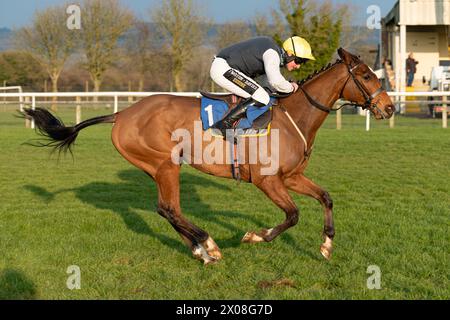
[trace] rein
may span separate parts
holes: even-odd
[[[303,87],[302,85],[300,88],[302,90],[309,102],[311,104],[317,108],[325,112],[330,113],[330,112],[332,109],[325,106],[319,103],[312,98],[306,91]]]

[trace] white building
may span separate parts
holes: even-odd
[[[392,9],[382,20],[382,56],[386,57],[392,61],[393,67],[395,74],[395,91],[405,91],[406,77],[405,62],[408,56],[409,52],[413,52],[415,59],[419,62],[413,85],[422,85],[422,79],[425,78],[427,84],[429,82],[432,68],[439,66],[450,66],[450,0],[398,0]]]

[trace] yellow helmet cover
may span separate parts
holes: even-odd
[[[289,38],[285,41],[284,42],[282,46],[285,51],[289,54],[294,55],[300,58],[303,58],[312,60],[316,60],[314,56],[313,57],[311,47],[310,45],[305,39],[298,36],[294,36]]]

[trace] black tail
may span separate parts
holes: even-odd
[[[40,142],[37,144],[28,143],[35,146],[41,146],[52,147],[56,150],[65,152],[70,151],[71,153],[71,148],[77,137],[79,131],[89,126],[101,123],[111,123],[115,122],[115,114],[97,117],[86,120],[73,127],[66,127],[62,121],[58,119],[45,109],[37,108],[35,110],[29,109],[24,109],[23,115],[29,119],[33,119],[36,127],[41,135],[47,138],[49,142],[45,143]]]

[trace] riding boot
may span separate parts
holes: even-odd
[[[249,98],[244,100],[240,103],[225,116],[224,118],[213,125],[212,128],[219,129],[222,133],[225,138],[226,136],[226,130],[232,128],[234,123],[245,116],[247,110],[250,105],[255,104],[260,104],[251,98]]]

